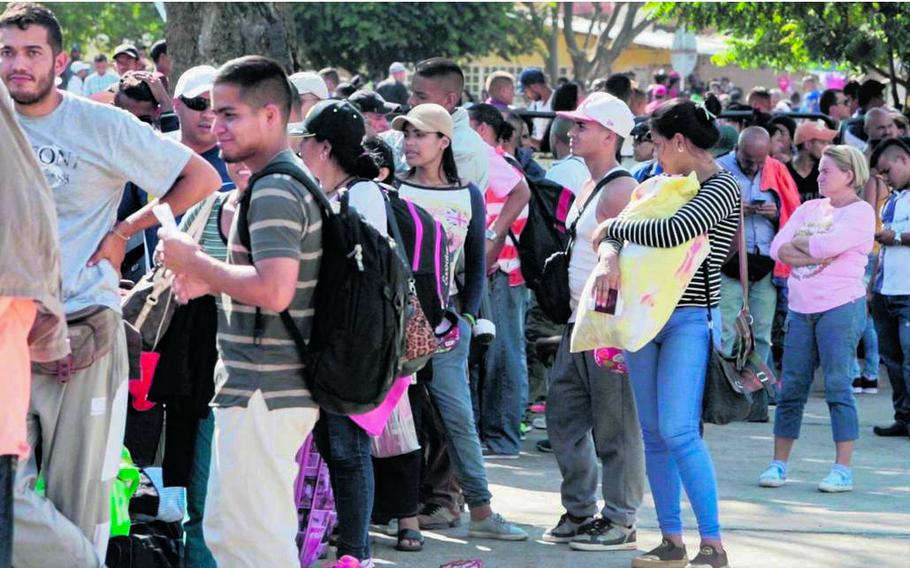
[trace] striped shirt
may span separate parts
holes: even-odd
[[[720,299],[720,268],[724,263],[731,248],[738,227],[741,202],[739,184],[728,170],[721,170],[703,182],[696,196],[671,217],[663,219],[626,220],[623,211],[617,218],[606,221],[608,241],[618,253],[624,241],[650,247],[669,248],[683,244],[699,235],[707,233],[711,250],[706,260],[709,264],[710,307],[715,307]],[[699,268],[676,307],[705,307],[705,271]]]
[[[222,295],[217,338],[220,360],[216,375],[216,392],[212,405],[218,407],[246,407],[250,397],[260,389],[269,409],[305,407],[316,407],[301,375],[303,367],[296,345],[286,330],[277,312],[261,309],[262,327],[259,344],[254,344],[254,331],[257,308],[237,301],[226,295]],[[258,180],[252,188],[248,218],[251,252],[240,243],[238,232],[239,213],[234,217],[228,241],[228,264],[249,265],[273,258],[292,258],[300,261],[296,293],[288,309],[306,340],[310,335],[314,310],[313,299],[322,253],[322,220],[320,208],[306,188],[294,179],[284,175],[271,175]],[[304,165],[287,149],[271,160],[291,162],[305,170]]]
[[[494,147],[487,145],[489,157],[488,184],[485,194],[487,216],[486,221],[486,228],[491,229],[500,216],[502,209],[512,192],[524,178],[522,171],[512,166],[504,157],[505,152],[499,147]],[[525,283],[520,267],[520,262],[517,247],[513,237],[520,239],[521,234],[527,222],[529,210],[527,204],[510,227],[510,233],[505,240],[497,260],[499,269],[507,274],[510,286],[517,286]]]

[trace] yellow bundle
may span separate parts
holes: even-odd
[[[683,244],[672,248],[657,248],[625,243],[620,256],[621,283],[614,315],[595,312],[592,291],[595,277],[589,277],[579,302],[577,318],[571,339],[571,352],[579,352],[614,346],[635,353],[655,337],[667,322],[694,275],[710,251],[710,245],[706,235],[701,235]],[[657,176],[642,183],[633,192],[624,219],[652,219],[669,218],[696,195],[700,186],[694,173],[687,176]]]

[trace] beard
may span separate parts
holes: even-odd
[[[10,96],[17,104],[26,106],[37,104],[44,101],[55,89],[55,76],[52,71],[43,76],[36,76],[36,81],[37,87],[35,92],[31,93],[18,93],[10,90]]]

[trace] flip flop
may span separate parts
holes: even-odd
[[[396,550],[406,552],[417,552],[422,551],[424,543],[424,538],[420,532],[420,531],[412,529],[400,529],[397,534],[397,540]],[[405,544],[405,541],[410,541],[417,542],[420,544],[414,545],[409,545]]]

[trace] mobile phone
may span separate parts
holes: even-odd
[[[750,205],[755,206],[763,206],[766,202],[763,200],[757,199],[753,199],[750,203]]]
[[[615,313],[618,296],[618,289],[610,289],[607,296],[607,300],[606,304],[602,306],[595,303],[595,307],[594,308],[595,312],[613,315]]]

